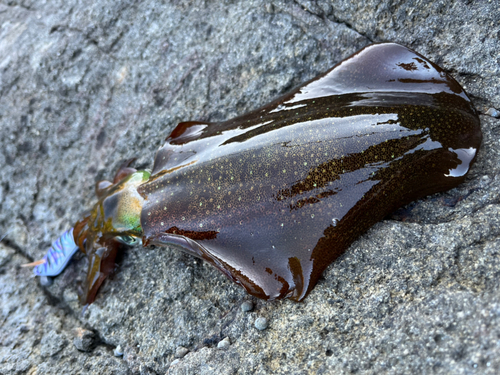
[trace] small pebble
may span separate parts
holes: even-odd
[[[267,319],[263,317],[258,317],[260,318],[257,318],[254,324],[255,328],[256,328],[259,330],[265,330],[268,326],[268,321]]]
[[[250,301],[244,301],[241,306],[241,310],[244,312],[248,312],[252,310],[253,308],[253,303]]]
[[[231,343],[228,337],[226,337],[217,344],[217,348],[223,350],[228,349]]]
[[[74,330],[74,334],[75,336],[73,340],[73,343],[78,350],[86,352],[91,351],[92,347],[94,343],[95,334],[92,331],[81,328],[78,328]]]
[[[53,278],[51,277],[45,276],[41,276],[40,279],[40,284],[45,287],[49,287],[50,286],[53,284]]]
[[[175,359],[175,360],[171,362],[170,366],[174,366],[178,364],[180,361],[179,359]]]
[[[500,112],[494,108],[489,108],[486,113],[486,114],[496,118],[500,118]]]
[[[188,349],[182,346],[178,346],[174,355],[175,358],[183,358],[189,351]]]
[[[270,13],[270,14],[274,13],[274,7],[273,5],[268,3],[268,4],[265,5],[265,8],[266,12]]]
[[[124,353],[123,352],[121,345],[118,345],[114,350],[113,354],[115,355],[113,356],[119,357],[123,356]]]

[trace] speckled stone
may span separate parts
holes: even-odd
[[[487,109],[500,107],[500,67],[498,63],[500,15],[495,1],[455,2],[322,1],[239,1],[209,2],[180,0],[175,2],[129,1],[26,0],[1,2],[0,83],[0,267],[0,373],[96,373],[100,374],[159,373],[179,374],[402,373],[500,373],[500,350],[497,343],[500,332],[500,259],[500,122]],[[134,248],[121,252],[116,274],[105,282],[95,301],[83,314],[77,295],[87,264],[82,254],[77,254],[66,270],[44,289],[21,264],[43,257],[51,243],[94,203],[94,182],[111,177],[122,161],[135,157],[140,168],[151,168],[156,150],[178,122],[188,120],[219,121],[253,110],[322,72],[371,42],[395,41],[417,50],[452,74],[467,91],[479,111],[484,138],[477,160],[465,182],[456,189],[418,201],[374,226],[325,272],[320,282],[303,303],[260,301],[252,313],[241,313],[240,306],[249,296],[212,267],[173,248]],[[102,341],[89,353],[80,352],[71,344],[75,327],[91,329]],[[272,321],[272,329],[261,332],[252,325],[259,315]],[[177,346],[186,344],[193,350],[180,361],[174,360]],[[221,337],[231,337],[231,345],[225,351],[217,348]],[[122,344],[124,356],[117,359],[109,348]]]
[[[70,343],[74,335],[73,329],[80,326],[80,322],[72,315],[58,307],[52,305],[41,291],[37,283],[31,278],[20,272],[20,265],[26,263],[27,259],[18,254],[13,253],[8,264],[0,265],[0,287],[2,323],[0,327],[0,374],[13,374],[28,373],[35,370],[40,374],[83,373],[109,375],[113,374],[125,375],[129,373],[126,364],[114,357],[107,348],[97,345],[90,354],[79,351]],[[10,252],[0,241],[0,258],[3,251]]]

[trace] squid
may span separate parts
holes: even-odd
[[[370,227],[401,206],[426,196],[453,188],[463,182],[474,161],[482,139],[478,115],[470,99],[460,85],[442,69],[418,53],[396,43],[382,43],[365,47],[324,73],[266,105],[242,116],[226,121],[212,123],[192,121],[179,123],[156,154],[152,170],[135,170],[129,160],[119,168],[112,181],[99,181],[96,186],[97,202],[91,211],[55,242],[41,262],[35,264],[34,274],[44,276],[54,276],[61,272],[78,248],[90,259],[81,300],[83,304],[92,303],[101,284],[114,269],[117,252],[123,247],[137,244],[166,246],[173,245],[192,255],[208,262],[253,296],[267,300],[287,298],[300,302],[309,294],[325,269]]]

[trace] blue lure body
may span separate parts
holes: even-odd
[[[73,227],[63,233],[57,240],[53,242],[47,253],[40,262],[40,264],[36,265],[33,271],[36,276],[57,276],[63,271],[72,257],[79,249],[74,240],[73,233]]]

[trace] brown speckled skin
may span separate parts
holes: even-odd
[[[151,179],[139,187],[139,192],[146,200],[141,215],[144,243],[180,245],[184,250],[209,261],[251,294],[264,299],[288,298],[301,301],[314,286],[324,269],[343,252],[358,236],[395,209],[413,200],[454,187],[463,181],[481,143],[479,119],[468,97],[458,83],[437,66],[418,54],[400,45],[389,43],[368,46],[324,74],[260,109],[229,121],[208,124],[193,122],[179,124],[157,154]]]

